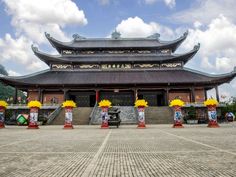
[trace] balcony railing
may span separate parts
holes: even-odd
[[[28,104],[9,104],[7,109],[29,109],[27,105]],[[56,109],[62,104],[42,104],[41,110],[42,109]]]

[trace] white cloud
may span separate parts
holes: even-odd
[[[14,39],[10,34],[6,34],[4,39],[0,39],[0,62],[10,62],[20,66],[21,67],[26,68],[26,70],[33,72],[41,70],[46,68],[47,66],[37,58],[34,55],[31,49],[31,47],[32,41],[31,41],[27,38],[23,36],[18,37],[20,38]],[[12,72],[10,74],[14,72],[17,73],[17,72],[10,69],[8,69]]]
[[[173,8],[174,8],[176,4],[175,0],[164,0],[165,3],[168,7]]]
[[[7,0],[2,1],[5,3],[7,13],[12,16],[11,24],[16,28],[18,36],[22,33],[28,37],[32,40],[36,42],[42,43],[42,42],[46,41],[43,35],[44,31],[47,31],[53,33],[53,35],[61,39],[67,39],[65,34],[63,33],[62,28],[66,25],[74,24],[79,25],[87,25],[87,19],[86,19],[83,11],[79,9],[73,1],[69,0],[40,0],[40,2],[31,1],[27,0],[13,0],[9,1]]]
[[[185,42],[183,43],[182,47],[188,50],[192,49],[192,46],[198,42],[201,44],[201,48],[198,54],[200,58],[202,65],[201,65],[203,69],[217,70],[219,72],[227,72],[232,71],[234,66],[236,66],[236,49],[235,51],[236,45],[236,25],[224,16],[220,14],[217,18],[213,19],[210,23],[206,28],[202,30],[197,28],[198,29],[189,29],[189,35]]]
[[[223,14],[228,19],[236,21],[235,10],[236,5],[236,1],[234,0],[199,0],[194,3],[191,8],[181,11],[177,13],[173,14],[172,18],[180,22],[188,23],[192,24],[193,22],[198,21],[204,24],[208,24],[210,23],[212,19],[217,18],[219,14]]]
[[[12,70],[9,70],[7,71],[9,76],[20,76],[20,74]]]
[[[6,34],[4,38],[0,39],[0,61],[5,62],[7,61],[12,62],[21,68],[26,68],[26,72],[21,74],[26,74],[28,70],[28,72],[34,72],[43,69],[47,67],[42,61],[35,57],[31,49],[31,44],[35,43],[42,45],[49,45],[48,41],[44,35],[44,32],[47,32],[51,34],[56,38],[62,40],[69,40],[68,35],[63,32],[63,28],[69,25],[87,25],[87,20],[83,11],[79,9],[77,5],[71,0],[42,0],[38,1],[20,0],[3,0],[5,7],[6,11],[11,17],[11,24],[15,29],[15,35]],[[10,68],[7,70],[11,70],[13,74],[13,70]]]
[[[131,17],[127,19],[123,20],[117,25],[116,30],[121,33],[122,37],[146,37],[155,33],[159,33],[168,38],[173,37],[173,31],[169,28],[165,26],[163,26],[155,22],[146,23],[140,18],[136,16],[137,17]]]
[[[153,4],[157,2],[158,1],[163,1],[166,5],[167,6],[170,8],[174,8],[176,4],[175,0],[145,0],[143,1],[147,4]]]

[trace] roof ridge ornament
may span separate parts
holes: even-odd
[[[38,50],[38,48],[32,44],[31,47],[34,52],[37,52]]]
[[[115,30],[111,35],[111,38],[114,39],[120,39],[121,37],[120,38],[121,34],[120,32],[119,34],[119,32]]]
[[[155,33],[147,37],[149,39],[155,39],[159,40],[160,36],[160,34],[159,33]]]
[[[194,50],[199,50],[200,47],[200,43],[198,43],[198,44],[194,46]]]
[[[189,32],[188,30],[185,32],[184,32],[183,36],[187,36]]]
[[[78,34],[74,34],[71,36],[75,39],[73,40],[80,40],[87,39],[85,37],[81,36]]]

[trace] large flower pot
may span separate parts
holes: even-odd
[[[108,121],[109,118],[108,113],[108,108],[110,107],[106,106],[108,107],[104,106],[100,108],[102,109],[101,114],[102,121],[101,128],[104,129],[108,129],[109,128]]]
[[[208,117],[209,121],[208,126],[210,128],[218,128],[219,126],[217,122],[217,115],[216,106],[214,105],[209,105],[211,106],[207,106],[208,112]]]
[[[179,106],[173,106],[174,114],[174,123],[173,128],[183,128],[182,121],[181,120],[182,116],[181,107]]]
[[[30,109],[30,113],[29,117],[30,115],[29,120],[28,129],[39,129],[37,122],[38,122],[38,116],[39,108],[37,107],[31,107]]]
[[[64,129],[73,129],[74,128],[72,124],[73,116],[73,107],[66,106],[65,109],[65,116]]]
[[[137,128],[146,128],[145,121],[145,114],[144,110],[145,112],[145,107],[144,106],[140,106],[136,109],[138,109],[138,124]]]
[[[5,128],[5,122],[4,124],[5,120],[5,107],[0,106],[0,128]]]

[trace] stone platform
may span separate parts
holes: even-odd
[[[127,176],[143,177],[148,176],[165,176],[198,177],[235,176],[236,172],[236,123],[229,124],[221,124],[221,127],[216,129],[208,128],[204,125],[187,125],[182,129],[174,129],[169,125],[148,125],[146,129],[137,129],[135,125],[128,125],[122,126],[118,129],[114,128],[108,129],[100,129],[99,126],[77,126],[72,130],[63,130],[61,126],[46,126],[42,127],[38,130],[28,130],[24,127],[7,126],[5,129],[0,129],[0,177],[59,177],[63,176],[70,177],[76,177],[80,176],[84,177],[95,176],[105,177],[114,176],[120,177]]]

